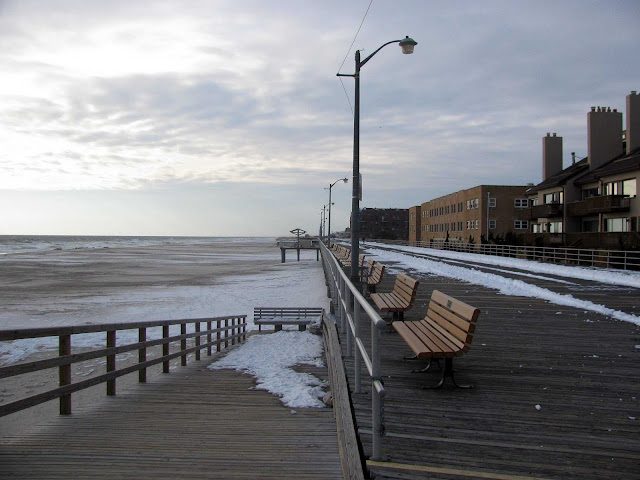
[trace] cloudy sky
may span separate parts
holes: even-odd
[[[361,78],[361,172],[363,176],[363,207],[407,208],[451,192],[483,184],[521,184],[541,182],[541,138],[549,131],[564,136],[565,166],[571,162],[571,152],[586,156],[586,114],[592,105],[611,106],[624,112],[624,97],[632,90],[640,90],[639,32],[640,12],[637,1],[484,1],[372,0],[224,0],[192,1],[0,0],[0,234],[212,235],[283,235],[296,226],[316,234],[331,182],[349,176],[349,184],[338,183],[333,189],[332,228],[348,227],[351,193],[353,125],[353,78],[336,78],[336,72],[353,73],[356,48],[368,55],[385,42],[409,35],[418,42],[413,55],[402,55],[398,45],[386,46],[363,68]],[[352,48],[352,42],[368,7],[368,13]]]

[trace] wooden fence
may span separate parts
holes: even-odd
[[[52,368],[58,368],[59,376],[59,387],[0,406],[0,417],[58,398],[60,402],[60,414],[71,414],[71,394],[102,383],[106,383],[107,395],[116,395],[116,378],[138,371],[138,382],[146,382],[146,369],[151,366],[162,363],[164,373],[169,373],[169,361],[180,356],[183,367],[187,364],[187,355],[194,352],[196,360],[200,360],[201,351],[206,349],[208,355],[212,355],[212,347],[216,347],[217,351],[246,340],[246,315],[198,319],[189,319],[109,324],[5,330],[0,330],[0,341],[9,341],[47,337],[58,337],[59,343],[58,355],[52,358],[20,363],[0,368],[0,379],[16,376]],[[73,364],[103,357],[106,359],[106,373],[73,383],[71,369]],[[106,348],[92,349],[78,353],[72,353],[71,348],[73,335],[100,332],[106,333]],[[116,333],[120,331],[138,329],[138,342],[116,346]],[[138,360],[135,364],[116,369],[116,355],[134,351],[138,351]],[[162,346],[162,353],[160,357],[147,360],[147,347]],[[147,328],[162,327],[162,338],[147,340]],[[170,335],[170,326],[180,325],[180,335]],[[170,353],[171,342],[179,342],[179,350]],[[187,333],[187,325],[194,325],[192,332]],[[186,346],[191,338],[193,346]],[[205,329],[201,329],[202,325],[206,325]]]

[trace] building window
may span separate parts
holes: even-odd
[[[455,214],[456,212],[456,204],[452,204],[451,207],[452,213]]]
[[[479,227],[479,221],[477,220],[475,220],[475,227],[473,227],[477,230]]]
[[[546,231],[550,233],[562,233],[563,229],[563,225],[562,222],[550,222],[546,224],[545,225],[546,229],[543,231]]]
[[[458,223],[458,231],[462,231],[463,229],[463,223],[462,221]]]
[[[549,193],[544,195],[544,204],[551,204],[553,203],[558,204],[562,204],[563,202],[563,192],[552,192],[554,193]]]
[[[479,202],[477,198],[473,200],[473,208],[478,208]]]
[[[528,200],[525,198],[518,198],[514,199],[514,207],[517,208],[527,208],[528,206]]]
[[[535,233],[542,233],[542,227],[541,225],[536,223],[537,224],[532,224],[532,232]]]
[[[466,224],[466,229],[469,230],[470,228],[470,221],[467,221]]]
[[[629,217],[621,217],[619,218],[610,218],[606,219],[605,224],[605,232],[628,232],[630,226]]]
[[[530,206],[533,207],[538,205],[539,204],[539,200],[537,196],[535,197],[530,198]]]
[[[527,229],[528,229],[528,221],[526,220],[515,220],[514,223],[514,228],[518,230]]]
[[[494,208],[496,207],[496,198],[494,197],[489,197],[489,207]]]
[[[584,200],[591,197],[598,196],[599,194],[599,189],[600,188],[596,187],[594,188],[590,188],[582,190],[582,199]]]
[[[496,228],[496,220],[489,220],[489,229],[491,230],[495,230]]]
[[[470,210],[471,208],[471,201],[469,200],[466,201],[466,206],[467,210]]]

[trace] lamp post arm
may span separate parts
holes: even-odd
[[[363,60],[360,63],[360,67],[364,66],[369,60],[383,48],[388,45],[394,43],[399,43],[403,40],[394,40],[386,43],[381,46]]]

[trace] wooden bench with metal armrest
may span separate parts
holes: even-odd
[[[430,360],[427,367],[420,371],[428,371],[431,365],[431,360],[443,358],[446,362],[439,382],[433,386],[423,388],[438,388],[442,386],[446,377],[451,377],[455,386],[463,388],[471,388],[470,385],[458,385],[454,379],[453,358],[464,355],[469,351],[478,318],[480,313],[478,309],[439,291],[433,290],[426,317],[419,321],[392,322],[393,327],[400,335],[415,354],[414,358]]]

